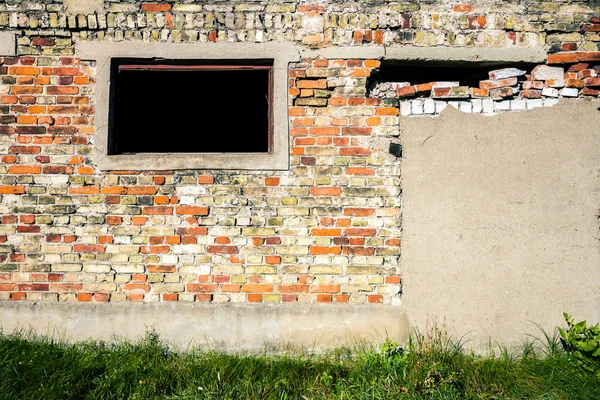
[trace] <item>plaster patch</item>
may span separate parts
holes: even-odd
[[[0,32],[0,56],[12,56],[16,55],[16,49],[15,34],[11,32]]]
[[[75,15],[79,14],[86,15],[103,12],[104,6],[104,0],[63,0],[65,7],[65,13],[69,15]]]

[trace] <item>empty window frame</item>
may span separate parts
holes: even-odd
[[[186,169],[262,170],[285,170],[289,169],[288,88],[288,63],[300,61],[300,54],[292,43],[275,42],[257,43],[152,43],[133,41],[113,42],[103,41],[85,41],[76,43],[76,53],[80,59],[92,61],[96,71],[95,102],[96,106],[93,161],[99,170],[140,171],[166,171]],[[218,85],[213,82],[216,71],[191,72],[212,75],[205,83],[217,88],[225,103],[220,105],[225,112],[217,129],[207,129],[217,116],[199,113],[192,107],[194,94],[183,99],[176,99],[172,96],[155,102],[160,105],[151,111],[147,108],[140,111],[131,124],[136,125],[135,120],[152,121],[148,125],[164,120],[170,128],[162,130],[154,148],[140,147],[140,142],[146,140],[143,132],[150,131],[137,128],[129,132],[132,136],[129,140],[135,147],[119,144],[115,135],[114,125],[119,116],[115,98],[118,75],[118,65],[148,65],[187,66],[222,66],[231,70],[233,66],[269,67],[271,90],[269,94],[268,126],[266,152],[264,134],[240,152],[231,138],[245,139],[239,129],[227,130],[227,126],[240,125],[247,131],[248,125],[259,126],[260,122],[249,124],[239,116],[242,108],[255,107],[253,99],[247,93],[249,87],[258,87],[262,103],[265,92],[265,70],[258,70],[259,78],[247,83],[246,88],[235,84],[230,93],[221,85],[240,81],[232,75],[233,79],[220,79]],[[211,140],[218,135],[222,146],[227,143],[226,152],[213,152],[224,149],[217,146],[196,148],[190,146],[167,149],[165,143],[182,142],[174,136],[179,129],[172,129],[174,118],[184,117],[186,129],[195,133],[194,140],[200,135]],[[150,92],[155,93],[152,89],[172,91],[174,85],[161,80],[147,83]],[[183,112],[164,112],[172,107],[176,109],[178,104],[194,109],[190,120]],[[138,92],[133,101],[134,106],[141,97]],[[186,81],[184,89],[190,86]]]
[[[114,59],[112,63],[111,110],[108,144],[108,155],[147,153],[271,153],[273,149],[273,60],[200,61],[186,60],[159,61],[134,59]]]

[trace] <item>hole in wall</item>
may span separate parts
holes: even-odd
[[[412,85],[434,82],[451,81],[458,81],[461,86],[478,87],[481,80],[489,79],[488,73],[492,70],[506,68],[516,68],[527,71],[532,71],[530,70],[538,64],[517,62],[513,63],[481,62],[443,62],[421,61],[383,60],[378,71],[370,76],[367,82],[368,96],[374,87],[380,83],[387,82],[408,82]]]

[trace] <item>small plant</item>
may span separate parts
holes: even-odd
[[[600,324],[588,327],[585,320],[575,323],[573,318],[566,313],[563,313],[567,323],[567,329],[558,328],[561,338],[562,345],[572,358],[582,365],[584,369],[593,372],[600,378]]]

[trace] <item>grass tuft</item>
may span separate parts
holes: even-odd
[[[325,354],[315,355],[306,354],[274,355],[228,354],[197,349],[181,352],[170,350],[153,331],[138,343],[126,342],[115,343],[89,342],[70,344],[24,332],[0,336],[0,399],[304,399],[600,399],[600,379],[572,362],[560,348],[557,336],[544,334],[544,341],[537,339],[524,343],[520,351],[510,351],[504,347],[483,357],[465,351],[463,341],[454,341],[445,334],[445,330],[434,326],[423,334],[416,331],[405,349],[387,339],[376,349],[365,346],[337,349]]]

